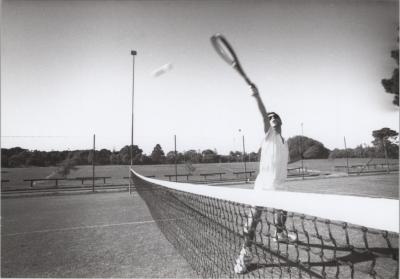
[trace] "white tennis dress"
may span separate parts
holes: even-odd
[[[259,169],[259,173],[255,181],[254,190],[273,190],[279,185],[285,182],[287,175],[287,167],[289,155],[288,146],[286,141],[282,142],[282,138],[280,134],[275,131],[274,129],[270,128],[266,134],[261,146],[261,156]]]

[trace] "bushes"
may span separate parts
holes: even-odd
[[[289,153],[291,161],[294,161],[302,159],[325,159],[329,157],[330,150],[324,147],[324,145],[320,142],[310,138],[302,136],[296,136],[288,139]]]
[[[398,133],[388,128],[381,128],[383,129],[373,131],[372,135],[374,139],[371,143],[375,146],[366,146],[360,145],[353,149],[349,148],[346,150],[337,148],[331,151],[325,147],[322,143],[311,138],[300,136],[295,136],[288,139],[289,154],[291,161],[296,161],[302,159],[317,159],[354,157],[361,158],[372,158],[385,157],[385,151],[388,158],[398,158],[399,154],[398,137]],[[18,147],[8,149],[2,149],[1,160],[2,158],[2,167],[52,166],[73,165],[86,165],[92,163],[93,152],[89,150],[61,151],[52,151],[48,152],[35,150],[31,151]],[[239,151],[232,151],[227,155],[219,155],[216,150],[206,149],[202,151],[192,149],[183,153],[177,152],[176,163],[208,163],[231,162],[242,162],[243,158],[243,153]],[[157,144],[149,156],[143,153],[143,150],[136,145],[133,146],[133,164],[152,164],[175,163],[175,151],[169,151],[166,156],[160,144]],[[130,146],[126,145],[119,151],[111,151],[104,149],[95,152],[95,161],[97,165],[121,164],[130,165]],[[246,153],[245,160],[253,162],[259,160],[259,152],[254,152]]]

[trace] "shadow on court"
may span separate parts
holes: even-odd
[[[26,197],[2,199],[1,234],[1,277],[92,277],[103,278],[117,277],[122,278],[131,277],[179,277],[184,278],[197,276],[196,274],[160,232],[143,202],[135,192],[132,196],[126,193],[112,193],[54,196]]]

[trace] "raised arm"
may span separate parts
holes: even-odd
[[[270,127],[270,123],[267,116],[267,112],[260,96],[257,88],[253,83],[251,86],[252,93],[253,92],[252,96],[255,97],[258,107],[261,113],[263,118],[264,127],[264,131],[266,134]]]

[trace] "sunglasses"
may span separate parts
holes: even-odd
[[[275,119],[279,119],[281,118],[277,115],[273,114],[272,115],[268,115],[268,119],[270,120],[274,118]]]

